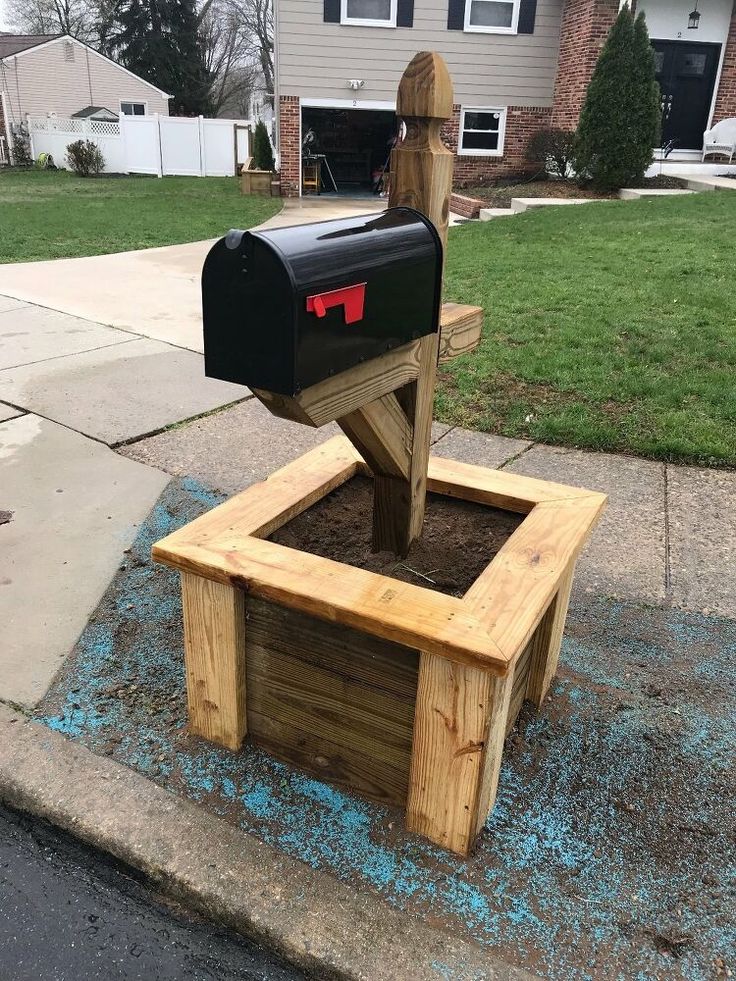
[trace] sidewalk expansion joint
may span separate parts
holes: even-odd
[[[538,444],[532,441],[525,447],[517,453],[513,455],[499,465],[496,469],[503,470],[508,466],[516,462],[526,455],[526,454]]]
[[[2,401],[26,415],[32,415],[51,423],[107,448],[111,448],[109,444],[99,437],[75,428],[66,423],[44,414],[38,411],[19,406],[2,399]],[[7,421],[12,422],[16,421],[14,418]]]
[[[448,428],[446,432],[442,433],[437,439],[432,439],[430,445],[435,446],[448,436],[459,427],[453,425]]]
[[[665,600],[668,605],[672,605],[673,601],[672,579],[671,566],[671,541],[669,511],[669,465],[666,461],[663,465],[664,520],[665,575]]]
[[[197,421],[220,413],[253,399],[255,397],[252,393],[228,403],[155,429],[126,439],[108,444],[111,449],[116,450],[123,447],[132,445],[144,440],[182,427]]]
[[[36,361],[24,362],[0,368],[0,376],[3,372],[21,368],[28,367],[53,361],[76,357],[87,354],[93,353],[97,351],[127,344],[139,339],[146,339],[141,335],[135,335],[126,339],[112,342],[113,343],[100,345],[96,347],[40,359]]]

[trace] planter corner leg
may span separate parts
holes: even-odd
[[[485,670],[452,662],[441,656],[422,653],[415,713],[414,736],[406,815],[407,828],[461,855],[468,855],[495,799],[513,678],[511,674],[501,677]]]
[[[526,694],[526,698],[539,708],[543,703],[556,673],[568,608],[574,572],[574,561],[560,581],[558,590],[538,626],[532,641],[531,661]]]
[[[239,750],[247,731],[245,670],[245,597],[243,592],[231,586],[183,572],[181,576],[184,625],[186,679],[190,732],[234,750]]]

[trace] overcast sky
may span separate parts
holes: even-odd
[[[0,31],[7,31],[12,30],[13,27],[14,26],[8,23],[6,10],[7,4],[4,0],[0,0]]]

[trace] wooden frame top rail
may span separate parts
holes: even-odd
[[[456,598],[264,540],[273,531],[366,468],[348,439],[337,436],[154,545],[154,560],[183,571],[244,589],[250,594],[414,648],[505,675],[520,654],[564,576],[605,507],[604,495],[438,458],[429,459],[429,489],[444,494],[528,515],[462,599]]]

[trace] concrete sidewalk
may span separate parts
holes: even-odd
[[[50,310],[0,297],[0,523],[0,621],[3,639],[0,649],[0,700],[30,708],[42,697],[99,600],[122,555],[167,483],[166,473],[119,456],[109,447],[150,434],[250,396],[247,389],[204,378],[201,355]]]

